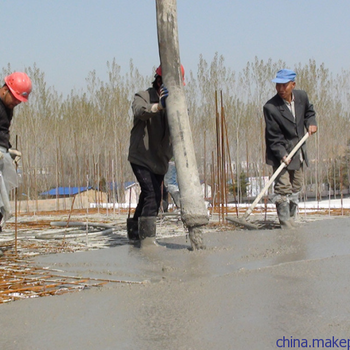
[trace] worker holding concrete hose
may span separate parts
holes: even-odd
[[[133,216],[127,220],[127,232],[129,240],[141,240],[141,246],[148,244],[148,243],[155,244],[156,228],[156,221],[162,198],[162,194],[161,187],[164,179],[164,175],[167,173],[169,161],[173,154],[167,117],[166,108],[166,100],[168,96],[168,91],[162,81],[162,71],[160,65],[156,71],[154,79],[150,88],[145,91],[136,92],[132,106],[134,117],[133,127],[131,131],[129,152],[128,159],[141,188],[139,200]],[[184,71],[181,65],[183,76],[184,78]]]
[[[10,141],[10,127],[13,116],[13,109],[22,102],[27,102],[32,88],[32,84],[30,78],[24,72],[14,72],[4,78],[5,83],[0,89],[0,231],[11,215],[11,211],[9,199],[9,193],[13,188],[18,186],[18,180],[15,165],[14,167],[13,161],[18,162],[21,156],[20,152],[12,148]]]
[[[276,85],[277,94],[264,105],[263,110],[266,126],[265,132],[266,148],[266,163],[272,166],[274,173],[282,162],[286,162],[286,166],[277,177],[275,181],[273,202],[275,203],[281,228],[292,228],[296,226],[295,221],[299,200],[299,195],[302,188],[303,180],[303,166],[308,164],[308,159],[305,144],[301,147],[291,160],[286,161],[287,156],[296,145],[303,137],[306,131],[311,135],[317,131],[316,117],[313,105],[310,103],[306,92],[302,90],[294,90],[296,85],[295,79],[297,74],[293,71],[288,69],[282,69],[277,72],[276,78],[272,80]]]

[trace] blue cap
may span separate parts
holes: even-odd
[[[296,74],[294,71],[287,69],[282,69],[277,72],[276,78],[271,81],[277,83],[282,83],[282,84],[286,83],[290,81],[295,81]]]

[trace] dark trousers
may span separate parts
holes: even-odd
[[[165,175],[154,174],[148,169],[144,167],[131,163],[132,169],[139,183],[141,188],[141,192],[139,198],[138,204],[135,211],[133,219],[137,221],[140,216],[157,216],[159,209],[162,195],[161,190],[161,186]]]

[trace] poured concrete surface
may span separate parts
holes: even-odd
[[[126,281],[145,282],[141,284],[110,283],[103,287],[57,296],[23,300],[1,305],[0,310],[1,330],[0,349],[50,350],[63,349],[203,349],[277,349],[276,340],[281,339],[350,338],[349,302],[350,298],[350,218],[336,218],[307,223],[294,231],[270,230],[203,233],[207,250],[189,252],[190,243],[183,236],[160,241],[162,247],[144,250],[128,245],[107,249],[78,253],[48,255],[35,259],[40,265],[62,270],[61,274]]]

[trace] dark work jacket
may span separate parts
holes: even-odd
[[[145,167],[155,174],[164,175],[168,169],[168,164],[173,154],[169,127],[165,109],[154,113],[151,111],[152,105],[159,102],[159,97],[157,92],[153,87],[147,90],[136,93],[134,99],[132,106],[134,117],[133,127],[131,131],[128,160],[131,163]]]
[[[10,134],[9,129],[10,127],[13,114],[13,111],[5,107],[5,106],[2,100],[0,98],[0,146],[9,149],[11,146],[10,141],[9,143],[10,138]]]
[[[315,112],[312,105],[309,101],[306,92],[302,90],[293,90],[295,111],[295,118],[281,97],[277,94],[264,105],[263,110],[266,126],[265,130],[266,152],[266,163],[275,167],[279,166],[283,157],[291,152],[294,147],[303,137],[307,131],[310,125],[316,125]],[[300,152],[302,152],[302,158],[308,166],[308,159],[306,149],[305,143],[294,156],[287,168],[290,170],[299,170],[301,165],[300,158]]]

